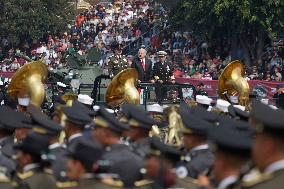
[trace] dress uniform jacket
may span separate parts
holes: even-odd
[[[153,69],[153,77],[158,76],[160,81],[161,79],[163,82],[167,82],[170,81],[170,78],[173,74],[173,68],[168,62],[164,62],[163,64],[160,62],[158,62],[154,64]]]
[[[76,134],[72,136],[70,136],[66,144],[67,148],[69,151],[73,151],[73,150],[78,143],[82,138],[83,135],[81,133],[77,133],[79,134]]]
[[[68,159],[66,157],[67,151],[64,147],[59,144],[54,147],[49,149],[49,153],[52,157],[53,160],[51,164],[51,168],[53,172],[54,176],[55,177],[57,181],[63,182],[67,180],[67,174],[66,176],[67,168],[67,163]]]
[[[145,63],[144,61],[145,66],[145,70],[143,69],[141,60],[138,58],[136,58],[131,65],[131,67],[136,69],[138,73],[138,79],[143,82],[149,82],[151,80],[153,68],[152,63],[150,60],[145,58]]]
[[[149,138],[146,138],[138,142],[132,143],[131,142],[130,147],[131,151],[132,151],[136,154],[142,158],[144,158],[148,153],[150,151]]]
[[[12,160],[12,157],[14,153],[13,144],[14,146],[14,141],[13,137],[7,137],[3,139],[2,139],[0,143],[0,147],[1,151],[0,156],[0,166],[7,168],[7,174],[10,175],[14,172],[16,168],[16,164],[15,161]]]
[[[13,145],[14,145],[14,141],[13,137],[7,137],[1,140],[0,138],[1,143],[0,141],[0,147],[2,154],[3,154],[8,157],[11,158],[13,156],[14,152]]]
[[[187,177],[188,178],[180,179],[178,178],[173,186],[169,187],[172,189],[196,189],[198,188],[197,183],[197,181],[191,178]],[[135,184],[135,188],[140,189],[164,189],[164,188],[158,185],[153,181],[147,180],[143,180],[141,181],[137,181]]]
[[[11,176],[16,169],[16,163],[11,159],[10,159],[6,156],[1,153],[0,154],[0,167],[5,168],[6,170],[6,174],[7,176]]]
[[[142,179],[142,174],[141,176],[140,170],[143,166],[143,160],[137,155],[130,151],[128,147],[126,145],[122,144],[116,144],[111,146],[107,147],[102,159],[110,161],[111,166],[110,166],[109,170],[106,171],[109,173],[113,173],[118,174],[126,187],[133,186],[134,182]]]
[[[22,173],[18,173],[17,175],[22,182],[27,184],[29,187],[29,189],[56,189],[56,182],[53,176],[49,173],[43,171],[38,168],[34,168]]]
[[[65,187],[58,187],[61,188],[78,189],[110,189],[119,188],[123,188],[123,183],[120,181],[115,181],[111,179],[102,180],[92,177],[90,178],[83,178],[79,180],[79,182],[71,184],[69,188],[67,184]]]
[[[129,68],[128,62],[127,61],[127,57],[123,55],[116,55],[109,57],[108,66],[108,71],[111,78],[112,78],[118,74],[120,72],[125,69]]]
[[[179,165],[177,169],[177,174],[179,175],[183,175],[180,177],[186,177],[184,176],[190,177],[195,179],[197,178],[199,174],[203,173],[205,171],[209,171],[213,163],[213,157],[214,159],[212,152],[208,149],[202,149],[198,150],[194,150],[193,152],[191,152],[184,157],[184,161]]]

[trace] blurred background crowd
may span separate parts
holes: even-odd
[[[147,55],[153,63],[157,62],[158,58],[156,54],[159,50],[163,50],[167,52],[169,61],[175,66],[175,77],[181,77],[201,79],[217,80],[222,70],[231,60],[231,54],[227,42],[206,41],[199,39],[191,32],[178,31],[170,27],[168,23],[168,11],[160,4],[156,2],[141,0],[132,1],[126,0],[124,1],[114,1],[110,3],[99,4],[78,15],[73,25],[69,25],[69,30],[58,32],[57,35],[51,35],[49,31],[38,41],[27,41],[19,47],[12,47],[6,38],[0,38],[0,59],[1,63],[0,68],[2,72],[14,72],[27,62],[18,54],[20,52],[34,60],[41,58],[48,64],[50,69],[54,69],[68,67],[68,56],[74,56],[77,62],[84,61],[92,49],[96,49],[97,53],[93,55],[101,58],[99,64],[107,69],[107,61],[109,56],[113,54],[111,44],[115,41],[122,45],[124,54],[127,56],[130,65],[136,55],[139,48],[144,46],[148,51]],[[246,79],[251,80],[282,81],[282,76],[284,72],[283,65],[283,51],[277,49],[272,46],[267,46],[263,54],[262,59],[253,60],[252,66],[246,66]],[[243,51],[239,50],[238,55],[240,60],[244,59]],[[283,40],[278,42],[282,44]]]

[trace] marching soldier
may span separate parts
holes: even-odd
[[[149,150],[149,132],[151,131],[152,127],[152,126],[157,124],[157,122],[147,115],[147,112],[135,105],[127,104],[125,104],[122,108],[123,112],[126,116],[128,120],[129,128],[128,134],[131,142],[130,147],[132,151],[138,155],[143,158],[145,157]]]
[[[64,148],[62,144],[59,143],[59,140],[60,134],[63,129],[61,126],[53,121],[47,116],[37,109],[33,109],[30,113],[34,123],[33,131],[40,134],[45,135],[48,139],[48,145],[49,155],[51,158],[51,167],[50,167],[53,172],[53,174],[57,181],[62,182],[66,181],[67,180],[66,173],[67,160],[66,156],[67,152],[66,148]]]
[[[265,105],[258,101],[253,101],[252,106],[251,121],[255,127],[256,131],[256,136],[254,137],[252,149],[252,158],[257,168],[261,171],[261,175],[256,178],[249,181],[243,183],[242,188],[257,189],[266,189],[270,188],[277,189],[283,188],[284,184],[284,142],[283,138],[284,130],[284,116],[284,111],[279,109],[278,110],[274,110],[267,105]]]
[[[67,141],[66,145],[68,150],[72,150],[77,143],[83,138],[83,134],[85,127],[86,124],[90,123],[92,119],[91,118],[86,112],[79,108],[75,106],[71,106],[73,107],[63,107],[62,110],[65,115],[66,115],[65,128],[64,126],[66,137],[67,137]]]
[[[207,142],[207,134],[208,130],[214,125],[197,117],[197,115],[190,113],[185,109],[181,108],[180,112],[184,126],[184,127],[181,131],[183,135],[183,141],[185,150],[185,154],[180,164],[177,169],[177,174],[179,178],[183,178],[190,177],[196,179],[200,173],[208,173],[212,167],[213,159],[213,155],[211,151]]]
[[[47,150],[48,142],[47,138],[43,136],[36,133],[32,132],[23,140],[23,142],[14,146],[17,152],[16,157],[19,169],[17,175],[20,180],[28,185],[30,189],[56,189],[56,182],[52,175],[51,175],[50,171],[45,170],[45,166],[44,162],[42,158],[44,154],[47,154]]]
[[[249,164],[250,158],[251,147],[252,145],[253,131],[252,127],[248,123],[231,119],[226,119],[217,127],[209,130],[209,139],[212,143],[212,148],[214,152],[214,159],[212,171],[214,180],[217,184],[219,189],[234,189],[239,187],[239,179],[243,173],[244,168]],[[206,176],[202,175],[199,178],[199,186],[205,189],[213,188],[214,184],[210,184],[209,180]]]
[[[141,158],[137,155],[129,150],[128,146],[120,143],[120,137],[123,131],[127,130],[127,127],[119,122],[115,117],[115,116],[109,113],[102,107],[98,110],[96,118],[95,116],[93,135],[96,141],[98,141],[105,149],[102,159],[110,162],[110,166],[106,172],[109,173],[117,174],[123,182],[126,187],[133,187],[135,181],[143,179],[141,174],[140,170],[143,166],[143,162]]]
[[[111,78],[115,77],[118,73],[125,69],[129,68],[130,66],[127,61],[127,57],[123,55],[122,54],[122,46],[116,42],[115,41],[112,45],[112,49],[114,50],[114,55],[113,55],[109,57],[108,66],[108,71]]]
[[[185,188],[193,189],[197,188],[195,183],[193,179],[191,180],[183,181],[177,178],[174,169],[176,164],[180,159],[180,152],[175,148],[167,145],[161,142],[157,137],[153,137],[150,141],[150,150],[144,160],[146,178],[149,180],[144,180],[136,182],[135,185],[137,188],[152,189],[160,189],[169,188],[176,189],[174,188],[183,189],[187,189]]]
[[[97,173],[100,167],[99,159],[101,159],[103,152],[103,148],[99,145],[85,140],[81,140],[75,147],[75,151],[68,154],[69,159],[68,164],[68,178],[74,182],[71,182],[62,184],[58,184],[59,189],[60,188],[86,189],[98,188],[101,189],[123,188],[123,183],[119,180],[115,180],[106,174],[101,174]]]
[[[152,83],[156,83],[158,84],[155,89],[157,101],[160,103],[166,98],[167,90],[167,88],[162,86],[164,84],[171,83],[175,83],[175,79],[173,73],[173,68],[170,64],[170,63],[166,61],[166,59],[167,53],[164,51],[160,51],[156,54],[158,54],[159,60],[158,62],[154,64],[153,71],[153,77],[151,81]]]

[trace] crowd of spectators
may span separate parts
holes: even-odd
[[[229,48],[211,45],[210,48],[207,42],[196,40],[194,35],[190,32],[184,32],[169,30],[166,26],[166,18],[167,13],[163,6],[148,0],[115,0],[111,4],[100,4],[78,15],[74,25],[70,26],[68,31],[52,35],[48,31],[39,42],[34,44],[27,42],[17,49],[10,48],[8,40],[4,38],[1,39],[0,52],[0,71],[4,72],[11,71],[15,71],[27,62],[27,61],[18,55],[18,51],[28,56],[33,60],[43,58],[46,64],[52,69],[60,68],[68,66],[67,57],[76,54],[83,57],[87,55],[90,49],[95,48],[99,50],[101,55],[101,59],[100,64],[106,66],[108,57],[112,54],[111,44],[115,41],[124,46],[124,54],[128,55],[130,65],[136,52],[132,49],[137,49],[142,45],[146,47],[148,52],[147,55],[154,64],[158,59],[156,52],[160,50],[167,51],[169,60],[175,66],[175,76],[199,79],[217,80],[222,70],[231,60]],[[262,59],[253,62],[253,66],[246,67],[246,79],[251,80],[282,81],[284,72],[283,61],[283,53],[273,50],[266,52]],[[155,31],[155,23],[163,18],[162,26],[159,31]]]
[[[30,43],[27,41],[18,48],[10,48],[9,41],[5,38],[0,39],[0,59],[1,63],[0,68],[1,72],[15,71],[27,62],[19,53],[29,57],[33,60],[36,60],[42,58],[51,70],[68,66],[67,57],[71,55],[76,55],[84,57],[88,53],[90,49],[95,48],[101,53],[101,64],[105,64],[107,62],[107,58],[112,54],[111,44],[115,41],[123,45],[127,49],[126,53],[137,46],[136,41],[140,41],[139,45],[143,44],[144,45],[150,44],[151,38],[154,34],[151,29],[153,28],[156,20],[161,18],[165,11],[161,5],[148,0],[114,0],[113,3],[105,4],[99,4],[80,14],[76,18],[74,25],[70,26],[68,31],[59,33],[53,36],[49,31],[37,43]]]
[[[159,49],[165,50],[169,56],[169,61],[171,61],[175,67],[175,73],[176,77],[182,77],[198,79],[217,80],[227,64],[231,62],[231,57],[227,47],[214,46],[208,47],[209,46],[207,42],[197,41],[191,32],[168,31],[168,30],[161,34],[160,39],[161,41],[158,46],[151,46],[149,53],[150,58],[155,62],[157,58],[154,53]],[[283,81],[284,68],[283,55],[283,50],[274,50],[270,48],[260,60],[252,62],[252,66],[245,66],[247,80],[254,80],[277,81]]]

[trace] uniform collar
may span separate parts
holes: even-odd
[[[238,177],[235,175],[231,175],[233,176],[230,176],[224,179],[219,183],[218,188],[219,189],[225,189],[230,185],[236,182]]]
[[[209,145],[208,144],[205,144],[197,146],[190,150],[190,154],[192,152],[203,150],[205,150],[209,149]]]
[[[60,147],[61,147],[61,144],[57,142],[56,143],[49,145],[48,149],[49,147],[49,151],[50,150]]]
[[[282,160],[280,160],[273,163],[266,168],[264,172],[270,174],[279,170],[284,169],[284,159]]]
[[[68,138],[68,142],[70,142],[76,138],[83,136],[82,135],[82,133],[77,133],[73,135],[72,135]]]
[[[33,169],[41,167],[40,166],[40,165],[36,163],[31,163],[33,164],[29,164],[25,166],[24,165],[23,171],[24,173],[32,170]]]

